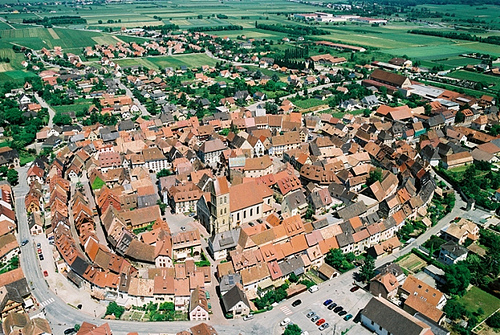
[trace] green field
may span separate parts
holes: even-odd
[[[474,286],[462,297],[458,300],[466,307],[466,309],[471,312],[476,312],[480,307],[484,312],[481,318],[486,318],[498,309],[500,305],[500,300],[494,296]]]
[[[70,105],[52,106],[51,107],[57,112],[62,112],[60,113],[68,112],[72,112],[81,111],[85,108],[87,111],[88,109],[92,103],[92,101],[91,100],[79,99],[80,100],[76,100],[74,104]]]
[[[161,68],[163,69],[167,67],[179,68],[181,66],[186,66],[190,68],[195,67],[199,67],[205,65],[214,66],[216,62],[215,60],[209,57],[204,54],[183,54],[185,55],[165,56],[154,57],[140,58],[135,58],[120,60],[115,61],[123,67],[130,66],[134,66],[138,65],[156,69]]]
[[[500,89],[500,77],[484,74],[475,72],[460,70],[454,72],[447,75],[449,77],[460,79],[473,81],[478,82],[482,82],[495,85],[491,88],[496,89]]]

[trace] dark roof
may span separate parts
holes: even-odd
[[[418,320],[405,311],[382,298],[376,297],[372,298],[361,312],[365,317],[374,322],[392,334],[397,335],[406,335],[410,334],[415,335],[422,334],[424,329],[429,328],[426,324]]]
[[[286,276],[292,273],[294,273],[297,275],[304,273],[304,267],[305,265],[303,261],[302,257],[296,255],[293,257],[291,257],[284,261],[279,263],[278,264],[283,276]]]
[[[363,201],[359,201],[359,202],[354,203],[341,209],[337,212],[340,218],[344,220],[348,220],[352,218],[360,215],[366,212],[367,208],[364,202]]]
[[[227,292],[232,288],[238,283],[242,284],[242,279],[240,274],[236,273],[234,274],[228,274],[221,277],[219,285],[221,293],[222,292]]]
[[[456,256],[457,257],[459,257],[463,255],[468,253],[468,250],[452,241],[449,241],[441,245],[441,249],[443,249],[447,251],[447,252]]]
[[[242,302],[247,306],[250,307],[250,305],[246,296],[244,292],[236,285],[228,291],[222,298],[223,305],[226,312],[230,311],[235,305],[241,301]]]

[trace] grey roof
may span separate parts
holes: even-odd
[[[112,132],[108,133],[101,133],[101,137],[103,141],[104,142],[113,141],[115,140],[119,137],[119,133],[117,132]]]
[[[138,196],[137,200],[138,204],[138,208],[148,207],[156,205],[158,198],[157,192],[149,195]]]
[[[410,315],[410,314],[382,298],[376,297],[372,298],[360,313],[389,332],[394,335],[415,335],[422,334],[426,325]]]
[[[240,274],[239,273],[235,273],[233,274],[228,274],[223,276],[220,280],[219,286],[221,292],[227,292],[232,288],[238,283],[242,284],[242,279]]]
[[[287,276],[293,272],[297,275],[304,273],[304,267],[305,265],[301,256],[296,255],[292,257],[291,257],[284,261],[279,263],[278,264],[283,275],[283,276]]]
[[[226,249],[235,248],[238,243],[239,238],[241,229],[236,229],[230,230],[226,232],[216,234],[209,238],[209,244],[213,252],[215,252]]]
[[[431,327],[431,330],[434,335],[449,335],[450,331],[441,327],[431,320],[424,315],[420,314],[421,313],[417,313],[413,316],[421,321],[425,322],[427,325]]]
[[[449,253],[457,257],[459,257],[468,253],[468,250],[452,241],[449,241],[441,245],[441,249],[445,250]]]
[[[76,142],[85,140],[85,138],[84,134],[75,134],[77,135],[73,135],[70,139],[71,142]]]
[[[348,220],[354,217],[361,215],[362,213],[366,212],[367,208],[364,202],[362,200],[345,207],[341,209],[337,212],[340,218],[344,220]]]
[[[124,120],[118,124],[118,130],[121,131],[133,130],[135,128],[134,123],[132,120]]]
[[[298,208],[299,206],[303,205],[308,202],[307,201],[303,192],[300,189],[293,192],[292,192],[285,197],[283,202],[287,204],[290,209]]]
[[[234,306],[240,302],[243,302],[246,306],[250,307],[250,305],[246,296],[244,292],[236,285],[228,291],[222,298],[223,305],[226,312],[230,311]]]

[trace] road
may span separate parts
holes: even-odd
[[[377,268],[387,263],[392,262],[400,256],[410,252],[412,248],[418,248],[418,246],[422,244],[429,239],[432,235],[436,235],[447,225],[456,217],[462,217],[465,213],[466,203],[457,191],[453,191],[455,192],[455,205],[451,212],[442,219],[434,226],[427,230],[421,235],[412,242],[400,250],[400,251],[383,258],[375,260],[375,264]],[[443,181],[451,190],[452,186],[438,175],[434,173],[433,174],[439,181]]]
[[[139,110],[141,111],[141,115],[144,116],[150,116],[150,114],[144,106],[140,103],[138,99],[135,98],[131,90],[126,86],[118,79],[115,79],[115,82],[118,84],[119,88],[125,90],[127,95],[131,97],[132,98],[135,105],[138,106]]]
[[[34,96],[38,103],[40,104],[42,108],[46,108],[48,109],[49,117],[48,127],[51,128],[53,127],[53,117],[55,116],[55,112],[46,102],[43,98],[38,95],[38,93],[35,93]]]

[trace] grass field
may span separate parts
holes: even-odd
[[[17,83],[24,83],[24,79],[28,77],[33,77],[37,75],[33,74],[35,73],[16,70],[12,71],[2,72],[0,72],[0,83],[11,81]]]
[[[214,66],[216,62],[215,60],[209,57],[204,54],[184,54],[186,55],[164,56],[156,57],[138,58],[134,58],[121,60],[117,60],[117,63],[122,67],[138,65],[156,69],[161,68],[163,69],[167,67],[179,68],[181,66],[186,66],[190,68],[195,67],[199,67],[205,65]]]
[[[88,109],[92,103],[91,101],[82,99],[80,99],[75,101],[75,104],[70,105],[52,106],[51,107],[57,112],[62,112],[60,113],[69,112],[73,112],[80,111],[85,108],[87,111]]]
[[[480,317],[483,319],[487,317],[497,310],[500,306],[500,299],[474,286],[462,297],[458,300],[465,306],[468,311],[472,312],[476,312],[480,307],[485,313]]]

